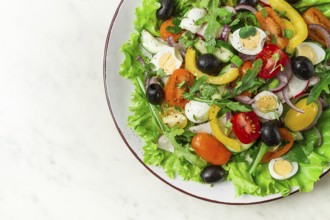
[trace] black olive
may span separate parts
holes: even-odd
[[[258,2],[258,0],[238,0],[237,3],[239,5],[248,5],[254,7]]]
[[[286,0],[288,3],[293,4],[299,2],[301,0]]]
[[[291,60],[292,70],[296,77],[302,80],[307,80],[311,78],[314,74],[314,66],[310,59],[306,57],[302,56],[298,56],[294,58]]]
[[[158,9],[156,13],[156,17],[161,20],[166,20],[172,17],[175,10],[174,0],[160,0],[161,7]]]
[[[220,70],[221,64],[217,57],[216,57],[212,54],[204,54],[200,56],[199,56],[197,60],[197,65],[198,69],[207,74],[212,75],[218,75]]]
[[[227,175],[226,171],[220,166],[212,165],[211,165],[204,168],[201,173],[201,177],[204,182],[208,183],[212,183],[225,179]]]
[[[157,105],[161,104],[165,96],[165,94],[163,88],[157,83],[153,83],[155,84],[151,84],[147,87],[146,94],[147,100],[152,104]]]
[[[261,136],[260,136],[263,143],[270,147],[272,147],[277,146],[281,144],[281,136],[278,127],[273,124],[270,122],[266,122],[262,124],[261,132]]]

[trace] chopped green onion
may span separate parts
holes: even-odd
[[[293,31],[289,29],[284,29],[284,37],[290,39],[293,37]]]
[[[236,55],[235,55],[231,58],[230,62],[231,60],[231,64],[232,63],[238,67],[238,68],[242,66],[244,62],[241,58]]]

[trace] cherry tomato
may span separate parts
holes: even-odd
[[[261,70],[259,73],[259,77],[266,79],[269,79],[274,77],[281,69],[285,65],[289,58],[288,57],[285,52],[279,49],[276,45],[270,44],[271,45],[266,45],[261,52],[257,55],[256,59],[262,59],[263,65]]]
[[[192,142],[192,146],[196,153],[198,155],[208,162],[214,165],[222,165],[226,164],[229,160],[231,155],[231,153],[221,142],[216,139],[213,135],[205,133],[198,133],[197,135],[193,137]]]
[[[166,84],[164,89],[165,93],[165,98],[169,105],[178,107],[183,108],[188,101],[188,100],[184,99],[183,94],[185,92],[189,89],[188,88],[194,84],[195,78],[190,72],[185,69],[178,69],[173,72],[173,73],[169,78],[167,83]]]
[[[243,144],[247,144],[251,143],[260,137],[260,131],[261,127],[257,116],[254,112],[243,112],[235,114],[232,118],[231,121],[233,125],[232,127],[235,134],[239,141],[243,143]]]
[[[173,21],[173,19],[169,19],[165,21],[164,21],[161,26],[160,29],[160,35],[163,40],[167,41],[168,37],[172,36],[175,42],[178,42],[178,39],[181,35],[181,33],[177,34],[172,33],[167,30],[167,27],[172,26],[174,26]]]

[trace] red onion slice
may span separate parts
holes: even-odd
[[[250,98],[250,97],[242,95],[239,95],[233,98],[243,104],[250,105],[253,103],[254,103],[255,100]]]
[[[323,109],[325,109],[329,107],[329,105],[326,100],[322,99],[324,98],[319,97],[318,99],[320,103],[321,104]]]
[[[316,24],[310,24],[309,23],[308,28],[311,31],[315,31],[317,32],[322,36],[326,43],[326,47],[329,48],[330,48],[330,34],[323,26]]]
[[[274,92],[278,92],[285,88],[286,87],[288,83],[283,83],[285,82],[280,81],[279,85],[275,88],[273,89],[269,89],[269,91]]]
[[[254,61],[256,59],[256,55],[249,55],[241,53],[239,53],[238,56],[244,61]]]
[[[284,98],[286,103],[293,109],[298,112],[304,114],[304,111],[296,107],[290,100],[289,95],[288,86],[287,86],[282,90],[283,96]]]
[[[220,40],[222,40],[227,42],[228,40],[229,35],[230,31],[231,31],[229,26],[228,25],[224,25],[224,28],[223,26],[222,31],[220,36]]]
[[[257,11],[254,7],[247,5],[242,4],[240,5],[239,5],[234,8],[236,11],[241,10],[247,10],[253,13],[254,14],[258,13],[257,12]]]

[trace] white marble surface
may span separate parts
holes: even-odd
[[[110,22],[119,0],[14,0],[1,2],[0,19],[0,152],[0,220],[122,220],[177,219],[282,219],[330,219],[330,174],[322,179],[311,193],[299,193],[284,199],[260,205],[244,206],[233,206],[214,204],[192,198],[167,186],[150,174],[132,155],[117,132],[107,106],[103,85],[103,53],[106,36]]]

